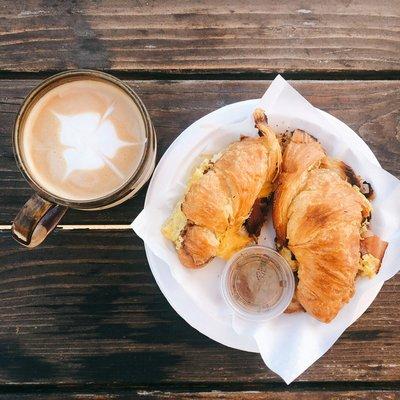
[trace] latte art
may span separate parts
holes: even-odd
[[[71,200],[91,200],[106,196],[125,184],[138,167],[145,145],[145,128],[137,106],[127,94],[111,83],[92,80],[79,80],[62,84],[46,93],[33,107],[23,127],[23,156],[29,171],[39,185],[54,195]]]
[[[94,170],[108,165],[115,173],[123,179],[124,175],[112,161],[120,148],[124,146],[134,146],[142,143],[125,142],[119,139],[114,124],[106,118],[112,113],[114,107],[110,106],[103,115],[96,113],[86,113],[73,116],[61,115],[54,113],[61,125],[60,132],[60,142],[67,147],[63,152],[66,163],[66,170],[64,179],[68,177],[71,173],[77,170]]]

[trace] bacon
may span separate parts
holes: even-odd
[[[245,222],[245,227],[248,233],[257,237],[259,236],[263,224],[266,218],[267,212],[267,208],[268,204],[266,198],[262,198],[260,199],[256,199],[251,212],[248,218]]]
[[[379,260],[380,262],[381,263],[385,253],[388,243],[385,241],[381,240],[378,236],[374,235],[371,235],[366,237],[360,241],[360,251],[362,256],[366,254],[370,254]]]

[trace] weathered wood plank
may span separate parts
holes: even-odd
[[[384,167],[400,178],[400,111],[398,106],[400,98],[400,81],[293,81],[292,84],[314,104],[340,118],[360,134],[371,147]],[[149,110],[157,131],[159,150],[158,158],[162,155],[173,140],[178,136],[180,132],[197,119],[217,108],[237,101],[260,97],[268,85],[269,81],[129,81],[128,83],[140,94]],[[32,80],[0,80],[0,185],[2,189],[0,200],[0,225],[10,224],[19,209],[31,194],[31,190],[20,174],[13,158],[11,143],[11,131],[17,111],[24,97],[40,81]],[[129,224],[144,205],[145,189],[136,198],[114,209],[93,213],[74,211],[69,212],[63,222],[67,224]]]
[[[333,2],[305,1],[220,1],[204,0],[195,2],[118,0],[104,1],[55,2],[46,0],[16,1],[2,2],[0,9],[0,70],[17,71],[40,71],[82,67],[112,70],[181,72],[206,71],[218,72],[345,71],[392,71],[400,69],[400,4],[398,0],[337,1]]]
[[[287,391],[250,391],[228,392],[218,390],[206,392],[183,392],[151,391],[147,390],[127,391],[120,391],[122,392],[94,394],[89,392],[67,393],[61,391],[53,394],[41,394],[37,393],[31,394],[0,394],[0,400],[45,400],[71,399],[78,400],[130,400],[134,399],[155,400],[209,400],[213,399],[236,400],[274,400],[278,399],[283,400],[395,400],[399,399],[399,391],[383,390],[359,391],[342,391],[344,392],[318,390],[314,391],[297,391],[293,392]]]
[[[80,384],[89,383],[157,386],[163,384],[199,384],[225,384],[229,383],[259,385],[269,382],[280,382],[284,391],[286,385],[264,365],[259,355],[237,351],[220,345],[205,337],[187,324],[174,312],[160,292],[150,272],[140,238],[128,231],[75,231],[56,231],[44,245],[34,250],[18,247],[7,232],[0,235],[0,384]],[[297,380],[299,381],[340,382],[388,382],[398,380],[400,375],[400,305],[398,298],[400,279],[400,275],[386,283],[374,303],[362,317],[346,331],[332,349]]]
[[[148,392],[144,391],[138,392],[139,396],[147,400],[168,400],[172,399],[181,400],[204,400],[215,399],[238,400],[274,400],[278,399],[283,400],[367,400],[393,400],[398,399],[399,392],[391,391],[377,391],[349,391],[344,392],[318,391],[291,392],[287,391],[265,392],[254,391],[244,392],[224,392],[218,391],[194,393],[156,392]],[[93,399],[100,400],[101,397],[97,398],[93,395]],[[108,398],[106,396],[104,400]]]

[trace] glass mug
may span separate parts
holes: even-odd
[[[22,246],[33,247],[39,245],[56,226],[69,208],[90,211],[106,209],[117,205],[132,197],[149,179],[155,166],[156,150],[156,134],[149,115],[144,105],[136,93],[128,86],[118,79],[108,74],[91,70],[74,70],[60,73],[45,80],[29,94],[22,104],[16,119],[13,134],[13,150],[20,171],[35,192],[18,213],[12,225],[12,235]],[[27,118],[34,105],[49,91],[63,84],[79,80],[93,80],[114,85],[129,97],[137,108],[143,123],[145,140],[140,160],[136,169],[122,185],[108,194],[99,198],[84,200],[71,200],[52,193],[37,181],[28,167],[22,151],[22,131]]]

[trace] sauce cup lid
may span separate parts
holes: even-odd
[[[226,264],[221,277],[221,289],[223,298],[229,307],[238,315],[246,320],[259,322],[271,319],[283,313],[291,301],[294,293],[295,285],[295,281],[293,273],[289,265],[283,257],[276,251],[263,246],[255,245],[243,249],[232,256],[232,257]]]

